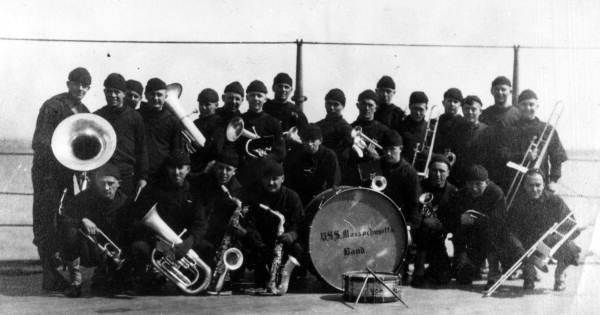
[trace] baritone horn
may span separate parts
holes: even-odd
[[[156,233],[161,246],[157,246],[152,252],[151,257],[151,261],[154,267],[177,286],[184,292],[191,295],[197,294],[207,289],[211,280],[211,269],[198,255],[194,250],[190,249],[185,256],[179,259],[175,258],[174,246],[182,243],[181,235],[186,231],[184,230],[179,236],[161,219],[157,211],[155,204],[146,214],[142,219],[141,223]]]
[[[86,189],[88,180],[87,175],[87,171],[93,170],[101,166],[110,160],[116,148],[117,139],[116,134],[111,124],[99,115],[87,113],[80,113],[68,117],[59,124],[52,135],[51,144],[51,148],[54,155],[59,162],[67,168],[75,171],[82,172],[80,176],[74,175],[74,193],[76,194]]]
[[[353,139],[353,144],[352,148],[357,154],[361,159],[364,155],[363,151],[368,145],[372,145],[381,151],[384,148],[380,145],[374,140],[365,135],[362,131],[362,128],[359,126],[355,126],[351,131],[351,136]]]
[[[98,228],[96,230],[96,235],[92,236],[85,232],[81,228],[77,230],[87,239],[93,244],[94,244],[99,248],[101,252],[107,256],[112,259],[116,266],[116,269],[119,270],[122,266],[125,260],[126,259],[121,258],[122,251],[103,231]]]
[[[257,139],[261,137],[255,133],[244,128],[244,122],[242,118],[238,116],[231,119],[228,124],[226,130],[226,139],[231,142],[235,142],[237,140],[241,137],[252,139]]]
[[[184,128],[181,132],[188,143],[187,148],[190,153],[195,153],[198,147],[202,147],[205,145],[206,139],[200,131],[194,124],[190,116],[195,112],[186,113],[183,106],[180,102],[179,98],[182,92],[182,86],[178,83],[172,83],[167,86],[167,96],[165,104],[170,111],[172,111],[181,122]]]

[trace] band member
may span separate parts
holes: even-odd
[[[519,118],[519,113],[518,109],[511,105],[512,86],[510,80],[504,76],[499,76],[493,80],[491,86],[491,93],[494,98],[494,104],[483,111],[480,117],[481,121],[491,127],[498,127],[505,128],[514,125]]]
[[[139,190],[146,186],[148,173],[148,157],[146,141],[146,135],[142,118],[139,113],[128,106],[124,106],[125,93],[127,90],[126,82],[122,75],[115,73],[111,73],[104,81],[104,92],[107,104],[94,113],[106,119],[113,127],[117,136],[117,148],[110,161],[119,168],[121,176],[121,190],[128,196],[134,197]]]
[[[219,97],[216,91],[207,87],[199,93],[197,101],[198,101],[200,114],[199,118],[194,121],[195,125],[209,143],[213,141],[213,134],[218,130],[223,128],[224,124],[220,116],[215,113],[218,106]],[[209,161],[208,158],[210,145],[206,145],[205,147],[197,148],[197,151],[191,155],[192,167],[192,173],[201,172]]]
[[[143,85],[139,81],[133,80],[127,80],[126,84],[127,86],[127,90],[125,94],[125,98],[124,102],[126,106],[128,106],[133,109],[137,109],[141,103],[143,95]]]
[[[450,162],[444,155],[434,154],[431,159],[429,166],[429,176],[422,181],[422,192],[431,194],[433,198],[425,203],[420,203],[420,207],[422,218],[422,224],[416,232],[417,251],[415,257],[413,276],[411,285],[415,287],[422,287],[427,279],[437,284],[447,284],[451,279],[450,267],[451,263],[445,245],[445,240],[448,230],[442,223],[438,217],[438,213],[443,216],[442,212],[447,211],[450,198],[457,191],[456,187],[447,181],[450,171]],[[429,260],[429,267],[425,271],[425,262]]]
[[[514,147],[513,151],[515,156],[513,161],[520,161],[527,148],[534,137],[540,138],[546,124],[536,116],[536,112],[539,107],[538,99],[536,93],[531,90],[525,90],[519,95],[518,102],[518,106],[520,114],[520,119],[515,123],[516,131],[516,136],[513,140]],[[561,175],[561,164],[567,160],[567,155],[562,145],[557,131],[555,130],[550,142],[545,156],[541,157],[535,157],[543,159],[540,168],[543,173],[545,178],[549,180],[546,186],[547,190],[555,191],[557,182]],[[555,126],[548,126],[548,128],[555,128]]]
[[[462,92],[457,88],[449,88],[444,94],[442,103],[444,107],[444,113],[438,118],[437,133],[434,145],[434,152],[442,154],[449,152],[453,152],[457,126],[461,124],[463,118],[460,114],[463,97]]]
[[[165,82],[158,78],[152,78],[147,83],[145,90],[145,95],[147,102],[140,105],[139,112],[144,120],[149,163],[148,172],[148,177],[150,181],[155,180],[158,176],[163,163],[170,153],[180,150],[184,147],[184,141],[181,131],[181,124],[176,116],[164,106],[166,99],[166,86]]]
[[[516,200],[508,215],[508,223],[510,240],[516,251],[514,252],[516,257],[522,256],[554,223],[560,222],[568,216],[572,216],[572,213],[561,197],[546,189],[543,173],[539,170],[533,169],[526,173],[523,189],[525,193],[520,195]],[[578,235],[574,234],[557,251],[553,256],[557,261],[554,277],[554,291],[561,291],[565,290],[566,269],[570,264],[577,265],[581,249],[572,240]],[[523,274],[524,282],[522,287],[526,290],[533,290],[536,273],[533,259],[525,259],[523,267]],[[565,222],[557,232],[565,233],[573,226]],[[554,235],[546,239],[546,242],[557,242],[560,238]]]
[[[377,83],[375,92],[377,93],[378,99],[378,106],[374,119],[382,123],[392,130],[399,131],[401,122],[406,116],[403,110],[394,104],[392,102],[396,89],[395,83],[390,76],[383,75]]]
[[[53,291],[62,291],[68,284],[56,269],[58,265],[57,252],[58,252],[56,219],[63,190],[72,185],[72,177],[74,172],[61,165],[56,159],[51,148],[51,141],[54,131],[60,122],[72,115],[78,113],[89,113],[88,109],[82,102],[91,85],[91,77],[87,69],[79,67],[69,73],[66,85],[69,91],[54,96],[43,103],[39,111],[32,143],[33,155],[33,161],[31,170],[33,189],[33,232],[34,238],[33,243],[37,246],[42,266],[42,289]]]
[[[288,100],[288,99],[292,93],[293,87],[293,79],[286,73],[278,73],[274,78],[272,88],[275,97],[266,101],[264,105],[264,111],[280,121],[282,130],[287,131],[292,127],[300,128],[308,123],[307,119],[301,111],[297,109],[296,105]]]
[[[283,253],[281,257],[281,264],[285,263],[287,254],[299,259],[303,256],[303,250],[298,238],[300,226],[304,218],[302,203],[297,193],[283,185],[284,179],[283,166],[272,159],[267,159],[263,168],[260,185],[248,189],[247,194],[244,200],[249,204],[249,225],[246,237],[253,246],[249,258],[249,264],[254,267],[255,283],[260,292],[266,287],[270,279],[269,270],[274,258],[275,242],[283,242]],[[281,220],[271,210],[265,210],[260,204],[280,213],[285,218],[284,233],[277,237],[278,226]]]
[[[403,156],[407,161],[412,162],[416,147],[419,142],[422,146],[427,127],[427,122],[425,118],[429,100],[426,94],[420,91],[411,92],[409,99],[409,108],[410,114],[404,120],[400,128],[400,134],[403,140],[404,145]]]
[[[341,179],[340,169],[338,163],[335,153],[330,149],[322,145],[322,136],[320,128],[313,123],[300,129],[299,134],[302,141],[302,145],[288,153],[284,162],[285,180],[286,186],[297,192],[302,200],[303,205],[307,205],[317,194],[334,186],[338,186]]]
[[[99,290],[112,289],[118,289],[119,278],[113,277],[117,265],[113,263],[112,259],[101,252],[97,245],[92,243],[85,235],[96,239],[101,246],[105,240],[97,235],[99,229],[119,247],[129,244],[126,233],[131,227],[131,222],[129,210],[130,202],[128,197],[119,190],[120,173],[118,168],[111,164],[106,164],[94,171],[92,187],[75,196],[73,200],[66,205],[62,221],[63,243],[64,256],[70,277],[70,287],[64,292],[67,297],[81,297],[82,274],[80,268],[80,264],[87,267],[96,266],[92,280],[92,288]]]
[[[199,245],[202,238],[200,234],[204,223],[200,214],[193,202],[193,196],[187,178],[190,171],[190,160],[187,152],[183,150],[178,150],[171,153],[164,162],[159,180],[150,183],[147,188],[142,191],[134,207],[134,216],[139,220],[154,206],[162,219],[175,233],[181,233],[185,228],[188,232],[182,237],[183,243],[174,246],[176,257],[183,257],[189,250]],[[142,293],[147,290],[158,289],[154,286],[161,283],[155,278],[147,273],[151,253],[156,243],[154,239],[155,232],[138,223],[134,231],[134,241],[132,246],[133,272],[136,289]]]
[[[488,285],[492,285],[499,276],[498,261],[499,244],[496,240],[504,239],[503,230],[505,223],[506,204],[503,192],[498,186],[488,179],[488,174],[486,169],[480,165],[473,165],[467,169],[465,176],[466,183],[465,187],[457,192],[450,200],[447,212],[438,214],[443,225],[448,227],[453,234],[454,251],[455,255],[454,270],[458,284],[471,284],[476,277],[480,267],[487,257],[491,266],[488,274]]]
[[[335,152],[342,171],[344,170],[349,156],[349,149],[352,145],[351,130],[351,126],[343,117],[342,113],[345,107],[346,102],[346,98],[343,91],[337,88],[329,90],[325,97],[325,103],[326,117],[315,124],[321,129],[323,140],[322,145],[333,150]]]
[[[373,176],[381,173],[380,166],[380,154],[374,144],[370,143],[359,136],[354,139],[355,144],[350,152],[347,170],[344,171],[342,182],[346,185],[356,186],[365,185],[370,185]],[[350,125],[354,128],[360,127],[364,136],[380,144],[385,137],[389,137],[394,131],[373,118],[377,108],[377,96],[375,92],[371,90],[365,90],[359,94],[357,105],[359,112],[357,120]]]
[[[238,81],[234,81],[226,86],[222,95],[223,107],[217,109],[216,112],[221,118],[225,124],[229,122],[233,117],[241,116],[239,109],[244,100],[244,89],[242,85]]]

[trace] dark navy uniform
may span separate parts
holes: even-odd
[[[405,112],[399,107],[393,104],[386,105],[380,102],[378,105],[377,111],[375,113],[374,119],[384,124],[389,128],[398,132],[400,131],[400,126],[405,118],[406,116]]]

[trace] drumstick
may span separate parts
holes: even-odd
[[[369,273],[379,282],[403,304],[408,308],[408,306],[392,289],[382,280],[367,266],[366,268]]]
[[[367,283],[369,278],[367,277],[366,277],[360,290],[356,300],[354,304],[354,306],[356,306],[362,294]]]

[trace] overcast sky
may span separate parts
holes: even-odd
[[[0,5],[0,37],[134,40],[223,41],[291,41],[302,37],[305,41],[376,42],[421,44],[559,46],[577,47],[600,46],[600,1],[495,1],[492,5],[479,1],[318,1],[63,1],[3,1]],[[221,92],[227,83],[237,80],[246,86],[251,80],[261,79],[270,87],[274,74],[283,71],[295,75],[295,45],[183,45],[71,43],[0,41],[0,68],[6,81],[0,88],[0,133],[3,138],[31,139],[38,110],[44,100],[66,90],[65,83],[68,72],[79,65],[88,68],[93,76],[92,87],[84,101],[92,111],[103,106],[102,82],[109,73],[116,72],[145,83],[151,77],[158,76],[169,82],[181,82],[184,86],[182,101],[190,110],[197,105],[194,99],[202,88],[211,87]],[[375,47],[304,45],[304,90],[309,100],[304,107],[310,121],[315,121],[324,117],[323,96],[332,87],[343,88],[348,99],[345,114],[346,120],[353,121],[356,116],[355,99],[362,90],[375,87],[376,81],[384,74],[392,75],[397,85],[396,104],[405,108],[410,93],[415,90],[425,90],[433,104],[440,104],[443,92],[452,85],[462,89],[464,94],[478,94],[487,105],[493,103],[489,90],[491,80],[498,75],[512,76],[512,49]],[[600,140],[589,135],[597,133],[600,114],[600,50],[580,50],[522,49],[520,87],[535,89],[542,105],[540,116],[544,121],[553,103],[561,99],[567,103],[567,109],[557,127],[567,149],[600,149]]]

